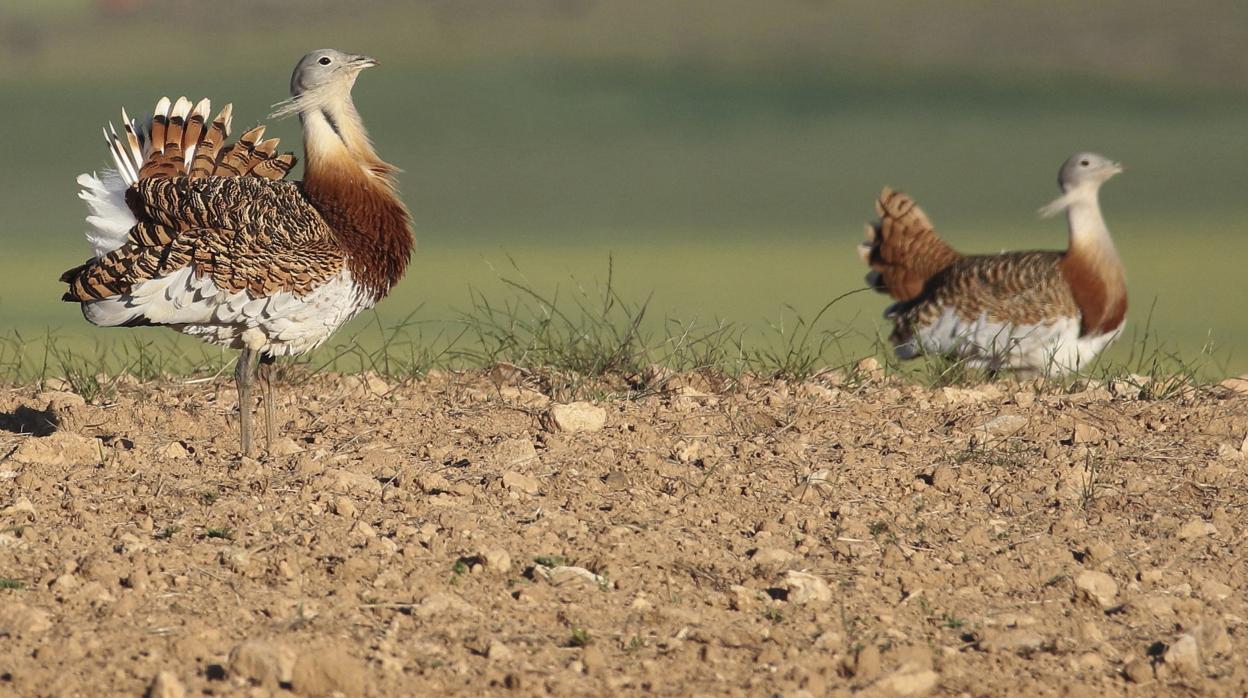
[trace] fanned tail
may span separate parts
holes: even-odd
[[[105,136],[118,173],[128,187],[141,179],[166,177],[253,176],[276,180],[284,179],[297,160],[292,153],[278,154],[279,139],[260,140],[265,128],[260,125],[243,134],[237,142],[226,145],[231,125],[232,105],[227,104],[210,123],[211,105],[207,98],[193,105],[185,96],[174,101],[163,97],[157,102],[152,115],[143,121],[132,120],[123,109],[121,134],[110,124],[105,130]]]
[[[921,293],[927,280],[956,261],[960,255],[937,235],[926,215],[909,196],[885,186],[875,205],[879,220],[866,226],[866,240],[857,247],[860,257],[871,269],[866,278],[868,285],[901,301],[913,299]]]

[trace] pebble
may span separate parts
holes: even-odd
[[[186,694],[186,690],[178,678],[174,673],[167,671],[161,671],[156,676],[150,686],[147,693],[147,698],[185,698]]]
[[[184,459],[189,457],[190,453],[181,442],[175,441],[158,450],[158,455],[164,458],[171,459]]]
[[[232,649],[229,655],[229,668],[231,674],[257,685],[272,687],[291,681],[297,658],[296,652],[287,645],[274,641],[253,639],[245,641]]]
[[[591,644],[583,648],[581,655],[581,661],[587,674],[595,675],[603,673],[606,668],[606,660],[601,650],[595,644]]]
[[[1021,430],[1027,425],[1029,421],[1027,417],[1020,415],[1011,415],[1007,414],[996,417],[979,426],[979,430],[983,432],[987,435],[1002,437],[1011,435]]]
[[[922,696],[934,690],[940,682],[940,675],[935,671],[927,669],[918,671],[895,672],[879,680],[875,686],[888,694],[900,696]]]
[[[503,474],[501,479],[504,487],[510,490],[515,490],[529,494],[536,494],[540,489],[540,481],[531,476],[514,471],[508,471]]]
[[[1192,540],[1217,534],[1217,528],[1212,524],[1199,517],[1195,517],[1183,524],[1178,530],[1176,534],[1180,540]]]
[[[333,512],[342,517],[350,519],[355,517],[357,513],[357,508],[353,500],[349,497],[345,495],[340,495],[333,500]]]
[[[1001,631],[991,630],[985,632],[984,638],[980,639],[977,645],[980,650],[988,652],[1007,653],[1015,653],[1025,656],[1052,647],[1053,643],[1040,634],[1032,630],[1024,628],[1014,628]]]
[[[11,504],[0,511],[0,515],[33,519],[36,514],[36,510],[33,504],[27,496],[19,496]]]
[[[782,565],[795,560],[797,556],[793,553],[783,549],[777,548],[757,548],[751,556],[751,560],[758,565],[763,566]]]
[[[1184,634],[1168,647],[1164,655],[1164,660],[1167,665],[1171,666],[1182,675],[1194,676],[1200,671],[1200,656],[1198,644],[1196,638],[1189,634]]]
[[[606,424],[607,414],[605,408],[586,402],[572,402],[574,403],[552,405],[542,417],[542,425],[547,431],[572,433],[589,432],[596,432],[602,430]]]
[[[1072,443],[1079,444],[1097,443],[1103,439],[1103,434],[1099,429],[1091,425],[1080,422],[1075,425],[1072,435]]]
[[[1111,608],[1114,604],[1118,593],[1118,585],[1111,576],[1103,572],[1091,570],[1086,570],[1079,573],[1075,578],[1076,596],[1089,599],[1103,609]]]
[[[488,548],[480,551],[479,556],[488,570],[500,573],[506,573],[511,569],[512,563],[511,558],[508,552],[502,549],[496,548]]]
[[[788,571],[784,579],[784,585],[788,592],[787,601],[798,605],[827,603],[831,601],[833,597],[832,591],[824,580],[817,576],[809,573],[796,571]]]
[[[457,595],[443,592],[436,592],[425,597],[413,611],[413,615],[420,619],[426,620],[449,613],[464,615],[476,615],[477,611],[473,606]]]
[[[47,437],[23,439],[10,457],[15,463],[31,465],[71,465],[94,464],[100,462],[102,452],[99,440],[67,432],[56,432]]]
[[[360,696],[366,693],[366,671],[363,663],[342,649],[333,647],[328,647],[302,654],[295,663],[290,683],[293,693],[304,696],[329,696],[337,693],[349,697]]]
[[[273,441],[267,452],[272,456],[287,456],[301,453],[304,449],[300,444],[290,437],[280,437]]]
[[[46,631],[52,627],[50,614],[42,609],[29,606],[18,601],[14,601],[6,596],[0,606],[0,635],[25,636],[37,635]]]
[[[857,372],[862,376],[873,381],[881,380],[884,376],[884,370],[879,361],[874,357],[865,357],[857,363]]]
[[[487,658],[493,661],[509,661],[514,655],[511,649],[504,643],[497,639],[492,639],[485,653]]]
[[[873,644],[869,644],[857,652],[854,664],[854,677],[860,679],[872,679],[880,673],[882,661],[879,649]]]
[[[1199,589],[1201,597],[1207,601],[1221,601],[1230,597],[1233,592],[1233,588],[1224,583],[1214,579],[1206,579],[1200,583]]]
[[[525,464],[537,459],[537,452],[530,438],[510,438],[500,442],[493,447],[492,454],[492,462],[498,467],[512,467]]]
[[[1206,656],[1230,656],[1233,651],[1233,645],[1224,622],[1218,619],[1210,619],[1201,623],[1196,629],[1195,634],[1200,654]]]
[[[1133,683],[1142,684],[1153,680],[1154,676],[1153,670],[1150,663],[1146,660],[1142,658],[1136,658],[1128,662],[1124,669],[1124,676]]]

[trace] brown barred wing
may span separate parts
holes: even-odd
[[[994,323],[1019,326],[1039,324],[1062,318],[1078,318],[1079,311],[1070,288],[1059,269],[1062,253],[1039,251],[963,257],[930,280],[921,296],[911,303],[903,304],[895,314],[905,324],[922,326],[930,323],[947,310],[952,310],[963,320],[973,320],[982,316]]]
[[[88,265],[66,273],[70,288],[65,300],[82,301],[99,300],[128,292],[133,285],[191,266],[198,277],[208,276],[220,290],[232,292],[246,291],[256,299],[284,291],[303,297],[344,269],[345,256],[330,230],[296,184],[255,177],[210,177],[158,177],[141,180],[127,192],[127,202],[139,220],[125,244]]]

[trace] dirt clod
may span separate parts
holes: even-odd
[[[600,431],[605,426],[607,414],[605,409],[587,402],[575,402],[571,403],[551,405],[549,409],[543,416],[543,425],[547,430],[572,433]]]
[[[1118,592],[1118,586],[1113,577],[1106,573],[1093,570],[1084,570],[1075,577],[1075,585],[1078,595],[1090,600],[1103,609],[1108,609],[1115,604]]]
[[[185,688],[175,673],[167,671],[161,671],[156,676],[152,682],[147,692],[147,698],[185,698],[187,694]]]
[[[294,665],[290,682],[291,688],[296,695],[320,698],[328,698],[336,694],[350,698],[364,695],[366,691],[366,670],[362,662],[340,647],[327,647],[300,654]]]

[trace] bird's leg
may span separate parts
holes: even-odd
[[[243,348],[237,363],[235,373],[235,378],[238,395],[240,434],[240,447],[243,456],[251,456],[251,420],[252,416],[251,383],[256,356],[256,352],[249,348]]]
[[[266,431],[266,448],[271,454],[275,435],[276,424],[275,409],[275,398],[273,384],[273,374],[275,373],[274,358],[268,354],[260,356],[259,373],[262,381],[263,399],[265,407]]]

